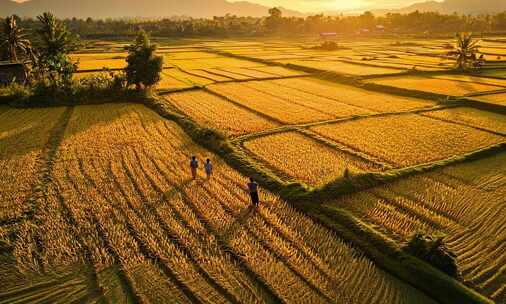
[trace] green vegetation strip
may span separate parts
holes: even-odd
[[[183,115],[174,112],[163,102],[156,99],[146,101],[146,105],[165,118],[174,121],[197,143],[217,154],[233,167],[243,174],[253,177],[265,188],[280,195],[284,199],[290,202],[297,208],[335,231],[343,238],[361,250],[379,266],[401,279],[420,289],[441,303],[457,303],[461,304],[488,303],[494,303],[471,289],[420,260],[403,252],[398,244],[356,218],[344,210],[313,203],[330,194],[334,197],[339,194],[353,192],[404,176],[435,169],[452,163],[478,159],[506,149],[506,142],[461,156],[438,162],[396,170],[392,170],[385,173],[370,173],[348,178],[342,178],[330,184],[319,189],[312,189],[305,185],[297,182],[285,182],[269,170],[260,166],[221,134],[213,130],[201,127]]]

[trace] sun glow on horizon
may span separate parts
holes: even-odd
[[[312,12],[335,11],[345,11],[362,10],[378,8],[395,8],[409,5],[418,2],[423,2],[423,0],[349,0],[345,1],[341,0],[246,0],[246,1],[264,5],[267,6],[280,6],[289,9],[298,10],[302,12]],[[245,1],[243,0],[227,0],[230,2]]]

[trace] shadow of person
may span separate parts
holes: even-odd
[[[226,241],[230,240],[230,239],[234,236],[235,232],[239,231],[247,222],[250,217],[254,214],[256,208],[252,205],[251,205],[246,208],[243,209],[235,219],[222,234],[222,238]]]
[[[200,182],[192,179],[193,178],[188,178],[181,183],[172,187],[167,191],[163,193],[160,199],[160,201],[169,200],[175,196],[180,193],[184,193],[184,189],[189,185],[194,182]]]

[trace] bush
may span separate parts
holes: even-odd
[[[456,261],[456,255],[447,248],[444,243],[444,235],[428,235],[422,232],[418,232],[413,235],[408,243],[404,248],[406,252],[427,262],[452,277],[458,277],[459,273]]]
[[[339,46],[336,42],[332,41],[326,41],[321,44],[321,45],[313,47],[313,49],[319,50],[332,51],[344,49],[346,48]]]
[[[105,71],[101,73],[77,80],[72,80],[65,86],[60,86],[48,79],[43,79],[35,81],[30,84],[25,86],[13,84],[0,90],[0,100],[2,100],[16,106],[44,106],[85,104],[107,102],[117,100],[125,101],[132,98],[138,99],[146,96],[143,92],[136,91],[128,89],[126,77],[124,73],[114,73]]]

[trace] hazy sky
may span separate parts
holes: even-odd
[[[357,10],[372,8],[381,8],[402,7],[417,2],[423,2],[426,0],[248,0],[246,1],[262,4],[268,6],[281,6],[306,12],[313,12],[333,10],[350,10],[359,9]],[[240,1],[238,0],[228,0],[231,1]]]

